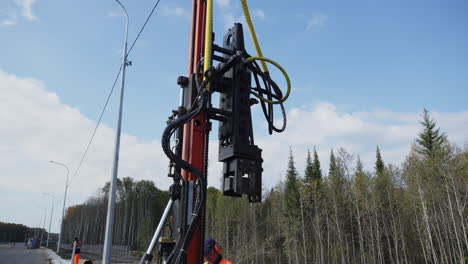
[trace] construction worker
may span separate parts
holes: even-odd
[[[75,238],[72,243],[72,250],[73,248],[73,244],[75,244],[75,253],[74,258],[72,263],[75,264],[79,264],[80,254],[81,245],[81,241],[77,238],[79,237],[75,237]]]
[[[215,241],[214,239],[207,237],[206,239],[205,237],[204,250],[204,264],[233,264],[233,263],[223,258],[221,254],[221,248],[220,244]]]

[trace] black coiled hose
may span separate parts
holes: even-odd
[[[177,128],[179,128],[199,114],[205,104],[206,96],[202,96],[200,101],[199,99],[199,106],[186,114],[179,117],[168,124],[164,130],[162,135],[161,144],[164,152],[170,160],[182,169],[196,177],[200,186],[197,199],[194,210],[194,216],[193,216],[186,233],[182,240],[179,238],[174,249],[169,256],[166,263],[180,263],[180,258],[182,257],[182,253],[186,251],[189,241],[192,236],[200,217],[202,206],[206,199],[206,195],[205,191],[206,187],[206,182],[201,171],[172,152],[170,145],[170,138]]]
[[[257,87],[252,89],[259,93],[260,96],[266,96],[269,101],[273,98],[277,100],[281,99],[283,96],[281,89],[278,86],[271,78],[269,74],[262,71],[256,61],[251,62],[246,64],[248,68],[252,71],[255,83]],[[260,101],[261,105],[265,118],[268,123],[269,134],[272,134],[272,130],[273,131],[280,133],[284,131],[286,127],[287,122],[285,109],[283,103],[280,103],[280,108],[282,113],[283,121],[281,128],[276,127],[274,123],[274,119],[273,104],[270,104],[261,100]],[[263,83],[264,88],[262,88],[260,83],[259,76]]]

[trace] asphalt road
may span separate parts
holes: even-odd
[[[17,243],[15,247],[11,248],[6,245],[0,245],[0,264],[49,264],[49,257],[45,249],[27,249],[24,245],[24,243]]]

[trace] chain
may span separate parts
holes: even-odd
[[[206,118],[205,131],[204,157],[203,166],[203,171],[204,177],[206,184],[205,188],[207,188],[208,170],[208,165],[209,143],[209,137],[211,129],[211,123],[208,118]],[[205,197],[205,200],[202,206],[201,219],[200,228],[201,226],[201,238],[200,249],[202,253],[201,256],[200,263],[203,263],[204,242],[205,238],[206,224],[206,205],[207,197]],[[207,190],[204,190],[206,194],[207,194]]]

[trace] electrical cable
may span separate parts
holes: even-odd
[[[133,48],[140,36],[142,32],[146,26],[149,20],[153,14],[158,5],[159,5],[160,1],[161,0],[157,0],[157,1],[153,7],[151,11],[143,25],[129,49],[126,55],[127,56],[129,55]]]
[[[81,167],[86,156],[100,124],[102,119],[103,115],[104,114],[108,104],[111,96],[115,88],[117,82],[121,73],[123,64],[121,64],[118,72],[115,79],[112,87],[109,93],[103,108],[100,115],[93,132],[91,137],[88,143],[84,153],[75,172],[73,176],[70,180],[69,185],[71,185],[71,184],[77,175]]]
[[[109,93],[97,123],[83,155],[75,172],[73,176],[70,181],[69,185],[70,185],[77,175],[82,165],[94,138],[101,121],[106,109],[111,96],[113,92],[117,82],[122,70],[122,64],[121,64],[118,72],[115,79],[112,87]],[[160,0],[157,0],[151,11],[136,37],[126,54],[126,56],[128,56],[132,50],[146,26],[160,2]]]

